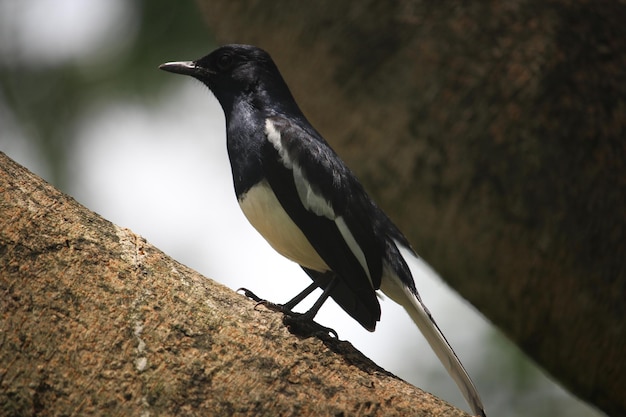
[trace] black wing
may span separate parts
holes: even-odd
[[[333,273],[340,278],[340,284],[330,295],[342,308],[369,330],[373,330],[380,317],[380,308],[375,291],[380,285],[384,252],[384,240],[377,237],[371,219],[373,206],[358,181],[334,152],[314,130],[307,130],[284,118],[271,116],[266,123],[266,133],[267,141],[262,152],[264,174],[281,205],[332,271],[319,271],[305,270],[318,285],[323,288]]]

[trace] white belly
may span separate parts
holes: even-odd
[[[268,183],[264,180],[253,187],[239,199],[240,207],[251,224],[268,242],[277,252],[291,260],[307,268],[322,272],[330,270],[326,264],[311,245],[302,232],[291,219],[282,207]]]

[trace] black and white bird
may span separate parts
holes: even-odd
[[[458,386],[475,415],[485,416],[478,392],[463,366],[421,299],[406,261],[400,251],[417,257],[406,238],[387,216],[370,198],[358,180],[320,134],[311,126],[299,108],[277,67],[266,51],[250,45],[226,45],[195,61],[165,63],[159,67],[166,71],[192,76],[206,85],[219,101],[225,113],[228,151],[236,195],[241,208],[248,220],[276,251],[300,265],[313,281],[309,287],[282,306],[286,313],[318,287],[324,291],[310,310],[300,317],[311,321],[328,296],[333,298],[339,306],[369,331],[373,331],[381,313],[376,291],[380,290],[406,310]]]

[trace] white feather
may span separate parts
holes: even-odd
[[[293,174],[294,180],[298,194],[305,208],[320,216],[323,216],[329,219],[333,220],[337,217],[330,203],[322,196],[314,191],[311,185],[306,178],[300,167],[296,164],[293,164]]]
[[[282,162],[285,167],[291,170],[298,195],[302,203],[306,209],[318,215],[334,220],[336,216],[331,204],[321,195],[314,190],[301,168],[290,156],[286,149],[283,147],[281,134],[270,119],[266,119],[265,128],[265,132],[268,140],[278,152]]]
[[[268,183],[264,180],[253,187],[238,200],[244,214],[253,226],[268,242],[277,252],[291,260],[305,267],[321,272],[329,271],[329,268],[311,245],[308,240],[284,210]]]
[[[293,164],[287,152],[282,145],[281,136],[280,132],[276,128],[270,119],[266,119],[265,126],[265,133],[267,138],[272,144],[279,153],[282,163],[288,168],[292,170]]]
[[[423,302],[404,285],[388,264],[384,263],[381,289],[384,294],[403,307],[417,326],[437,356],[459,388],[465,399],[471,407],[474,414],[478,416],[484,416],[484,408],[476,388],[454,351],[447,341]],[[395,242],[405,260],[413,259],[429,268],[427,264],[414,256],[407,250],[403,250],[403,246]]]
[[[366,258],[364,253],[346,224],[342,216],[338,216],[335,220],[337,227],[348,246],[357,259],[367,275],[367,276],[373,288],[372,280],[367,263]]]

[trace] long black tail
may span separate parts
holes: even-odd
[[[418,294],[414,294],[394,273],[384,274],[381,290],[398,304],[402,305],[419,329],[449,374],[456,383],[468,404],[471,408],[474,415],[484,417],[486,416],[483,405],[478,392],[474,384],[459,359],[434,320],[429,311],[421,300]],[[418,262],[424,262],[418,258]]]

